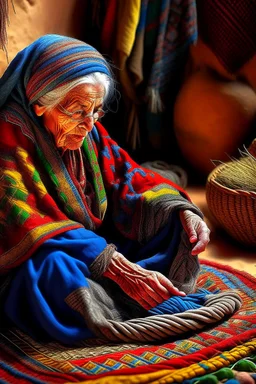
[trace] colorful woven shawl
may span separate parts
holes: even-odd
[[[1,125],[0,150],[0,236],[6,240],[0,242],[0,272],[3,273],[22,263],[47,239],[70,229],[81,227],[95,231],[101,224],[107,207],[106,190],[110,199],[112,213],[116,227],[127,238],[143,241],[151,237],[170,218],[170,209],[189,208],[200,214],[198,209],[184,199],[170,181],[140,167],[110,138],[102,126],[98,124],[84,142],[83,151],[90,170],[94,189],[94,200],[93,208],[89,207],[83,192],[76,181],[72,178],[64,161],[54,144],[52,138],[44,128],[31,107],[32,103],[49,91],[77,77],[97,71],[109,74],[108,66],[104,59],[95,49],[84,43],[73,39],[55,35],[48,35],[39,39],[19,53],[9,66],[0,82],[0,105],[5,104],[0,111]],[[147,225],[154,216],[153,226]],[[158,210],[162,204],[166,209]]]

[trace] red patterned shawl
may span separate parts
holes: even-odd
[[[131,159],[128,154],[117,145],[108,135],[99,122],[84,142],[83,149],[91,170],[95,195],[94,212],[87,206],[86,199],[79,186],[69,174],[62,158],[49,135],[37,128],[27,118],[27,124],[25,128],[15,124],[15,113],[21,112],[19,107],[13,103],[11,113],[7,110],[1,112],[0,163],[1,174],[0,181],[0,233],[2,241],[0,243],[0,272],[3,273],[17,266],[30,257],[35,250],[47,239],[71,229],[82,227],[91,230],[97,229],[102,223],[107,207],[107,199],[110,203],[108,208],[112,210],[114,224],[123,236],[143,242],[155,234],[160,227],[169,219],[171,210],[181,208],[189,208],[199,213],[198,209],[181,195],[186,196],[185,192],[168,180],[142,168]]]

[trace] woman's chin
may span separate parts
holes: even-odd
[[[75,150],[80,148],[82,146],[84,139],[82,140],[78,143],[74,143],[69,145],[67,145],[67,149],[71,150]]]
[[[86,137],[83,137],[79,140],[77,140],[68,142],[61,146],[63,149],[68,150],[74,150],[79,149],[82,145],[85,138]]]

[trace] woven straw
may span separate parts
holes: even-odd
[[[220,225],[222,227],[235,239],[241,243],[251,246],[256,246],[256,192],[240,190],[233,190],[222,185],[215,180],[218,174],[224,170],[230,163],[226,163],[218,166],[212,171],[208,177],[206,185],[206,197],[209,209],[212,214]]]

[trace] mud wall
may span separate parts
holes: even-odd
[[[7,28],[8,40],[8,44],[7,48],[9,61],[11,61],[18,51],[22,49],[43,34],[54,33],[66,35],[79,38],[83,37],[83,23],[86,7],[86,0],[12,0],[14,1],[9,0],[9,16],[10,22]],[[0,74],[1,76],[8,64],[5,53],[0,50]]]

